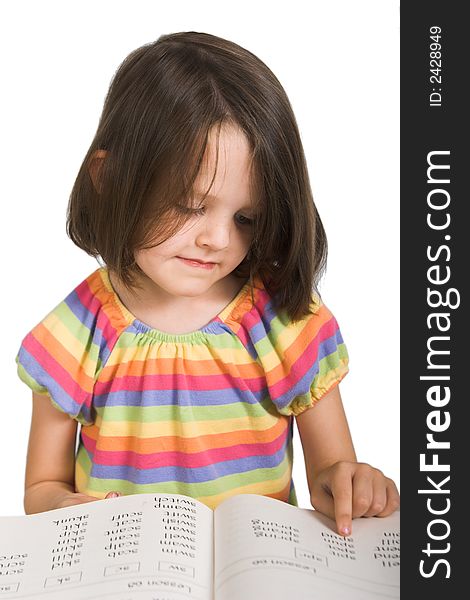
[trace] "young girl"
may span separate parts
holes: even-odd
[[[33,390],[33,410],[26,469],[25,512],[32,513],[96,500],[118,494],[179,493],[197,498],[212,508],[232,494],[259,493],[296,504],[292,473],[293,416],[300,432],[312,505],[334,519],[339,533],[350,535],[353,517],[390,515],[400,503],[395,484],[377,469],[357,461],[337,386],[348,370],[347,353],[336,320],[319,298],[317,287],[326,260],[326,237],[312,198],[306,163],[295,118],[282,86],[270,70],[252,53],[229,41],[205,33],[187,32],[167,35],[132,52],[121,65],[111,83],[97,131],[73,186],[68,209],[67,232],[75,244],[100,261],[100,266],[23,339],[17,358],[19,376]],[[81,432],[76,450],[77,423]]]

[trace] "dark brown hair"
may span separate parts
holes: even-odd
[[[248,256],[234,272],[242,278],[260,277],[278,310],[284,310],[294,322],[311,312],[312,291],[319,295],[317,286],[326,263],[327,244],[324,229],[313,201],[303,149],[295,117],[285,91],[271,70],[254,54],[234,43],[210,34],[195,32],[182,32],[163,36],[129,53],[112,78],[95,136],[81,166],[70,196],[67,217],[67,233],[74,243],[89,254],[102,260],[129,288],[133,287],[138,268],[134,260],[135,251],[160,243],[175,234],[189,216],[182,214],[175,218],[174,205],[190,202],[192,188],[202,163],[210,130],[228,123],[237,125],[247,137],[252,153],[252,189],[257,207],[253,224],[253,240]],[[98,150],[107,151],[96,181],[90,177],[90,168]]]

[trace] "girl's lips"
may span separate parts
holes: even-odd
[[[176,257],[185,264],[192,267],[201,268],[208,270],[212,269],[216,264],[217,263],[209,262],[202,262],[197,260],[180,257]]]

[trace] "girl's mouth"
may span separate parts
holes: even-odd
[[[205,270],[210,270],[215,267],[216,263],[212,262],[203,262],[195,259],[191,259],[183,257],[178,256],[177,258],[186,265],[198,268],[207,269]]]

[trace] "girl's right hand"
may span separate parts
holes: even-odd
[[[101,499],[81,493],[76,493],[70,492],[61,497],[58,502],[56,508],[62,508],[77,505],[83,504],[99,500]],[[116,497],[114,495],[120,496],[119,492],[109,492],[105,497],[105,499],[112,497]]]
[[[99,498],[87,494],[79,493],[75,485],[75,453],[78,422],[65,413],[54,407],[47,394],[39,394],[33,391],[33,407],[25,475],[24,509],[26,514],[33,514],[93,502],[105,496],[111,497],[112,491],[107,494],[99,493]]]

